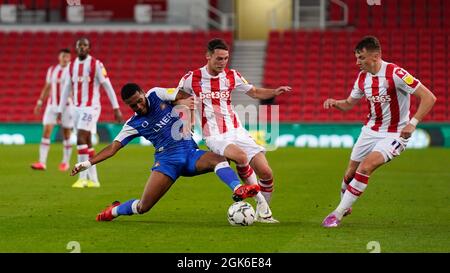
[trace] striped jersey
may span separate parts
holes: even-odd
[[[52,66],[47,70],[46,79],[46,83],[50,85],[50,87],[51,87],[49,96],[47,100],[47,106],[51,106],[58,107],[60,100],[60,99],[65,78],[67,75],[70,64],[69,64],[64,67],[58,64],[59,65]],[[71,103],[71,100],[68,100],[68,103]]]
[[[415,78],[404,69],[392,63],[382,61],[381,69],[375,75],[361,70],[351,92],[351,97],[359,99],[365,96],[368,101],[369,111],[368,118],[365,126],[376,132],[389,133],[398,133],[406,126],[409,121],[410,95],[419,87],[420,81]]]
[[[190,94],[194,94],[197,100],[201,101],[200,113],[203,137],[205,138],[210,136],[219,135],[235,130],[242,127],[241,123],[231,104],[231,94],[233,91],[242,92],[248,92],[253,86],[242,77],[238,71],[231,69],[226,69],[216,76],[211,76],[207,70],[207,65],[201,68],[187,73],[180,81],[177,87]]]
[[[110,83],[105,67],[101,62],[89,54],[83,61],[77,58],[69,65],[69,78],[71,81],[73,93],[73,101],[75,106],[80,107],[100,106],[100,85],[106,82]],[[110,94],[108,88],[105,88],[111,101],[113,108],[119,108],[119,106],[115,94]]]

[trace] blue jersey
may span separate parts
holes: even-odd
[[[187,140],[182,134],[183,124],[178,115],[173,109],[171,101],[175,100],[178,90],[173,88],[169,89],[156,87],[149,90],[146,95],[148,110],[147,114],[143,115],[136,114],[127,121],[120,132],[114,140],[121,142],[124,147],[133,139],[141,136],[150,141],[155,148],[156,152],[162,152],[168,150],[188,150],[194,148],[198,148],[191,136]]]

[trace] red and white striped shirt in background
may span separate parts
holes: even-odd
[[[65,78],[67,75],[69,67],[70,64],[63,67],[62,66],[58,64],[59,65],[52,66],[48,69],[46,77],[46,83],[50,85],[51,87],[49,96],[47,100],[47,106],[49,106],[58,107],[60,100]],[[71,103],[71,100],[68,100],[68,103]]]
[[[246,81],[236,70],[230,69],[226,69],[216,76],[210,75],[206,66],[188,73],[180,80],[178,87],[189,94],[194,94],[197,100],[201,101],[200,115],[202,119],[202,129],[204,138],[211,136],[218,135],[233,131],[242,126],[238,116],[233,109],[231,102],[231,94],[233,91],[242,92],[248,92],[253,86]]]
[[[387,133],[398,133],[406,126],[409,121],[410,96],[418,87],[421,83],[405,70],[392,63],[382,62],[381,68],[376,75],[362,71],[359,74],[351,93],[351,97],[359,99],[365,96],[369,104],[369,110],[368,119],[365,126],[376,132]]]
[[[75,107],[100,107],[100,94],[99,90],[101,84],[105,89],[114,109],[119,107],[116,96],[111,84],[104,66],[100,61],[89,55],[82,62],[78,57],[72,62],[69,68],[68,76],[65,83],[63,93],[64,97],[68,95],[72,86],[73,94],[73,102]],[[63,101],[66,98],[62,98]]]

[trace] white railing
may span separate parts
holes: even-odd
[[[202,5],[199,9],[199,5],[190,5],[190,23],[193,27],[200,26],[211,26],[217,29],[225,31],[228,30],[233,30],[235,26],[234,23],[234,14],[225,13],[215,8],[208,4]],[[210,17],[210,13],[211,13],[219,18],[216,20]]]
[[[318,27],[322,29],[331,26],[346,26],[348,23],[348,5],[340,0],[320,0],[319,5],[310,7],[301,5],[301,0],[280,0],[273,9],[268,12],[269,24],[272,29],[287,29],[292,28],[296,29],[304,27]],[[343,16],[342,20],[327,20],[327,8],[328,4],[333,5],[338,5],[343,11]],[[308,10],[312,12],[318,12],[318,20],[312,23],[302,22],[303,17],[301,17],[301,13]],[[292,11],[292,20],[288,22],[279,19],[284,17],[283,10],[286,10],[287,5],[292,5],[288,8]]]
[[[341,7],[343,11],[343,19],[341,20],[331,20],[327,21],[327,26],[344,26],[348,25],[348,5],[345,3],[339,0],[331,0],[330,2],[331,4],[335,4]]]

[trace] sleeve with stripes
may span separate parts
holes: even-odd
[[[97,60],[96,67],[96,76],[99,82],[101,83],[105,90],[111,103],[113,109],[118,109],[119,107],[118,100],[117,102],[117,97],[111,83],[109,77],[108,79],[107,73],[105,68],[101,62]]]
[[[178,86],[178,90],[181,90],[188,94],[194,94],[194,92],[192,86],[192,70],[185,75],[183,76],[179,82]]]
[[[51,77],[52,67],[49,67],[47,71],[46,78],[46,82],[47,84],[51,84]]]
[[[248,82],[238,71],[234,70],[235,83],[235,87],[234,90],[239,92],[243,92],[245,93],[249,91],[249,90],[253,88],[253,85]]]
[[[114,141],[119,141],[122,145],[123,146],[127,145],[129,142],[135,138],[140,136],[140,133],[134,128],[126,123],[125,124],[122,129],[119,133],[115,138]]]
[[[412,94],[414,93],[421,83],[420,81],[410,74],[405,70],[401,68],[398,67],[394,69],[393,76],[394,81],[396,89],[399,89],[407,93]]]
[[[64,84],[61,92],[61,96],[60,101],[57,112],[60,113],[62,113],[67,102],[68,101],[71,89],[72,77],[69,70],[68,69],[66,76],[64,80]]]
[[[357,99],[361,99],[365,95],[364,90],[361,90],[359,86],[359,80],[362,74],[362,72],[360,72],[353,86],[350,96],[353,98]]]

